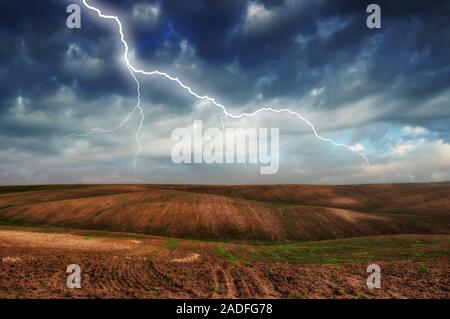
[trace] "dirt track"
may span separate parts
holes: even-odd
[[[146,236],[138,237],[131,236],[104,237],[75,234],[43,233],[26,230],[0,229],[0,298],[194,298],[450,298],[450,264],[447,258],[417,263],[379,262],[382,269],[382,289],[369,290],[366,286],[366,264],[348,265],[311,265],[299,263],[281,263],[269,261],[236,263],[228,261],[214,252],[215,243],[205,242],[185,242],[178,244],[176,248],[167,247],[167,239]],[[70,264],[79,264],[82,270],[82,289],[68,289],[66,285],[66,267]]]

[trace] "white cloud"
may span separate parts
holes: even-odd
[[[406,135],[419,135],[428,134],[428,130],[422,127],[416,127],[406,126],[401,129],[402,133]]]
[[[247,21],[262,21],[267,19],[271,17],[271,12],[265,8],[264,4],[252,3],[248,6],[247,15]]]
[[[258,29],[262,26],[267,25],[267,21],[268,23],[274,14],[269,10],[262,4],[253,2],[248,6],[247,10],[246,21],[245,19],[244,29],[246,32],[250,32],[254,31]]]
[[[330,37],[335,33],[344,28],[347,24],[348,23],[344,20],[335,17],[325,21],[321,21],[317,23],[317,35],[321,38],[322,38],[326,39]]]
[[[159,6],[155,5],[142,3],[138,3],[133,6],[132,12],[132,16],[133,20],[137,23],[146,25],[147,26],[156,24],[159,18],[161,11]]]
[[[438,171],[436,171],[432,173],[432,181],[435,182],[439,182],[446,181],[450,180],[450,172]]]
[[[355,145],[351,146],[351,149],[355,151],[361,152],[365,150],[364,144],[363,146],[361,143],[356,143]]]
[[[325,88],[323,87],[319,87],[321,88],[315,88],[310,91],[310,95],[312,96],[316,96],[320,95],[324,92]]]
[[[402,156],[410,152],[416,147],[417,147],[417,144],[411,143],[404,143],[396,145],[392,151],[392,155],[397,156]]]
[[[67,70],[72,73],[77,75],[92,76],[96,75],[102,70],[104,66],[104,62],[100,59],[94,56],[90,55],[85,51],[78,45],[74,43],[69,43],[67,49],[65,53],[65,58],[64,65]]]

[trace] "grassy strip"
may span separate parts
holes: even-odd
[[[406,262],[414,262],[427,261],[431,259],[450,259],[450,241],[448,236],[433,239],[423,236],[413,236],[397,237],[392,237],[380,238],[374,237],[345,239],[303,243],[281,244],[266,246],[256,246],[246,255],[252,260],[269,260],[277,262],[294,262],[310,264],[357,264],[370,262],[380,260],[387,261]]]
[[[309,242],[298,242],[282,244],[276,243],[269,245],[260,244],[256,245],[230,243],[226,244],[226,250],[223,242],[219,243],[210,241],[197,241],[191,240],[183,241],[187,249],[196,249],[201,242],[199,254],[204,253],[203,249],[209,252],[215,249],[216,253],[227,260],[234,263],[271,262],[313,264],[364,264],[370,262],[389,262],[410,263],[440,261],[450,262],[450,235],[392,235],[388,236],[376,236]],[[99,231],[77,230],[51,227],[45,228],[38,228],[32,227],[31,231],[55,233],[65,233],[87,237],[108,237],[120,239],[139,238],[149,238],[145,235]],[[172,251],[176,250],[181,239],[173,238],[162,238],[155,245],[160,245]],[[6,223],[11,225],[0,226],[0,228],[17,228],[13,223]],[[426,268],[420,271],[426,272]]]
[[[219,244],[217,244],[216,247],[216,252],[223,257],[229,260],[230,262],[235,263],[239,263],[238,259],[230,252],[224,250],[222,246]]]
[[[166,240],[166,246],[169,250],[174,251],[176,249],[179,242],[179,240],[178,239],[170,238]]]

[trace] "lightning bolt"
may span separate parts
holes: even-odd
[[[93,128],[89,132],[82,134],[72,134],[67,137],[75,136],[80,137],[84,137],[97,132],[104,133],[113,132],[122,127],[128,122],[134,112],[139,111],[141,118],[135,136],[136,141],[138,145],[138,149],[134,157],[134,171],[136,176],[136,167],[137,159],[142,149],[142,145],[139,136],[145,117],[144,112],[141,106],[141,100],[140,83],[136,75],[137,74],[148,76],[160,76],[174,82],[180,87],[199,100],[206,100],[222,110],[225,116],[221,118],[222,124],[224,119],[228,118],[238,119],[246,117],[252,117],[262,112],[283,113],[287,113],[300,119],[310,127],[316,138],[322,141],[330,143],[335,146],[343,148],[355,153],[363,159],[369,167],[370,165],[369,159],[354,146],[350,146],[343,143],[338,143],[329,138],[322,137],[310,121],[297,112],[287,108],[281,108],[277,109],[269,107],[262,107],[253,112],[249,113],[245,112],[240,114],[233,114],[228,111],[227,107],[215,100],[215,98],[199,94],[194,91],[177,77],[172,76],[164,72],[157,70],[147,71],[139,69],[132,65],[128,58],[129,47],[124,35],[122,23],[118,17],[113,15],[104,15],[101,10],[89,4],[86,0],[82,0],[83,5],[88,9],[95,12],[101,18],[115,21],[118,27],[120,36],[120,40],[124,47],[123,59],[132,77],[136,83],[137,95],[137,103],[121,122],[113,128],[109,129]]]

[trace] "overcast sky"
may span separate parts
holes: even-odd
[[[203,120],[206,126],[219,127],[223,112],[211,103],[200,101],[171,81],[157,76],[137,76],[141,83],[142,105],[145,117],[140,135],[143,147],[134,173],[133,158],[138,146],[134,137],[141,117],[136,111],[124,126],[112,133],[95,133],[85,137],[78,136],[66,137],[73,133],[86,133],[97,126],[108,130],[119,124],[136,104],[136,84],[125,66],[117,25],[114,21],[101,19],[81,4],[81,29],[67,29],[66,24],[66,6],[77,1],[49,0],[35,1],[8,0],[0,2],[0,184],[93,183],[303,183],[329,184],[440,181],[450,178],[450,1],[376,1],[382,10],[382,29],[368,29],[366,25],[366,6],[375,1],[297,0],[244,1],[240,0],[214,1],[181,0],[147,1],[125,1],[87,0],[107,13],[119,16],[130,48],[129,59],[135,65],[147,70],[160,70],[179,78],[197,93],[213,97],[236,114],[253,111],[261,107],[290,108],[311,121],[321,136],[359,148],[371,162],[370,167],[355,153],[315,138],[309,126],[297,118],[286,114],[261,113],[254,117],[241,120],[224,119],[226,127],[280,127],[280,171],[274,175],[260,175],[258,165],[218,164],[174,164],[171,159],[171,132],[178,127],[190,127],[194,120]]]

